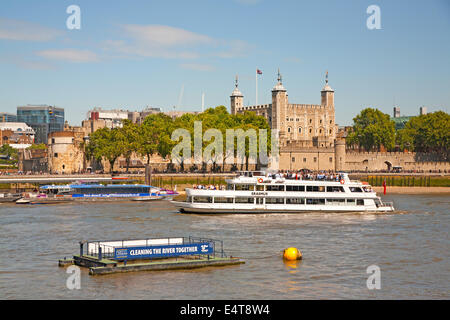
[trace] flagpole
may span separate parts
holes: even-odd
[[[255,79],[256,81],[256,104],[254,105],[258,105],[258,69],[256,69]]]

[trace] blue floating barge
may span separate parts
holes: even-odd
[[[80,253],[71,259],[63,259],[59,260],[59,266],[63,267],[69,265],[74,264],[81,267],[89,268],[89,275],[98,275],[127,272],[185,269],[219,266],[239,265],[245,262],[239,258],[233,257],[228,257],[223,250],[223,242],[219,240],[191,237],[176,237],[172,238],[157,238],[126,240],[90,241],[80,241]]]

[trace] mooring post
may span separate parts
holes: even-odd
[[[103,247],[99,246],[98,255],[98,259],[99,261],[102,260],[102,248]]]

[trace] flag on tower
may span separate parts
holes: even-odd
[[[257,70],[257,74],[261,74],[262,76],[262,71],[258,69]]]

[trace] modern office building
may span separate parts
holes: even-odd
[[[20,122],[24,122],[33,128],[36,134],[35,139],[35,143],[43,143],[47,144],[48,140],[48,135],[53,132],[62,131],[64,130],[65,117],[63,108],[45,105],[29,105],[25,106],[17,106],[17,120]]]
[[[17,122],[17,115],[9,113],[4,112],[0,112],[0,122]]]

